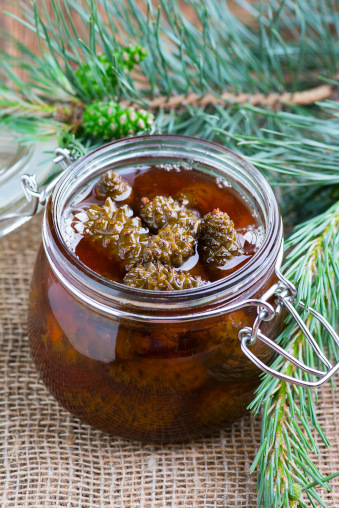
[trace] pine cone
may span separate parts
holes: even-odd
[[[130,265],[139,262],[145,245],[149,237],[147,228],[142,227],[142,223],[139,217],[135,217],[128,220],[125,224],[119,235],[118,246],[120,259],[125,260]]]
[[[290,501],[295,502],[299,501],[301,499],[302,493],[302,488],[300,484],[294,483],[292,486],[293,494],[290,494],[289,492],[289,497]]]
[[[118,81],[116,72],[110,59],[105,52],[97,57],[104,72],[98,69],[102,81],[107,92],[104,92],[93,72],[91,65],[86,62],[82,63],[76,72],[76,76],[81,87],[86,94],[95,99],[103,99],[109,91],[111,85],[112,88],[116,87]],[[135,65],[141,62],[147,55],[147,51],[140,45],[121,48],[113,54],[123,68],[130,72]]]
[[[143,251],[143,262],[158,261],[164,265],[172,265],[170,266],[178,267],[182,265],[184,261],[194,254],[194,247],[196,243],[195,237],[179,224],[177,223],[161,229],[157,235],[150,237]]]
[[[85,223],[84,231],[89,234],[98,234],[96,233],[105,234],[115,229],[115,222],[126,222],[128,218],[133,216],[133,212],[129,206],[125,205],[119,208],[116,205],[112,199],[108,196],[103,206],[95,205],[91,205],[89,209],[86,212],[88,219]]]
[[[132,108],[123,109],[118,103],[114,101],[105,102],[95,101],[87,105],[83,113],[83,127],[85,134],[97,139],[107,140],[116,139],[136,134],[148,130],[153,123],[154,115],[144,110],[137,111]]]
[[[238,254],[239,250],[234,224],[231,220],[227,213],[222,212],[218,209],[216,209],[204,216],[201,227],[201,232],[199,240],[199,246],[203,261],[212,268],[217,268],[222,267],[234,256]]]
[[[117,208],[111,198],[107,198],[104,206],[92,205],[87,212],[88,220],[85,224],[84,230],[84,234],[92,237],[93,241],[105,249],[110,257],[118,259],[128,260],[129,263],[134,263],[140,258],[143,246],[148,241],[148,230],[142,227],[141,220],[137,217],[132,217],[133,213],[131,209],[126,205],[120,208]]]
[[[143,59],[147,57],[148,54],[146,49],[139,45],[134,46],[130,46],[125,48],[121,48],[118,56],[119,60],[123,62],[123,66],[129,71],[133,69],[135,65],[140,63]]]
[[[126,205],[118,209],[111,198],[107,198],[104,206],[93,205],[86,211],[88,219],[84,225],[84,234],[91,236],[94,241],[106,248],[110,246],[109,250],[116,244],[119,238],[119,235],[124,225],[133,214],[132,210]]]
[[[157,196],[150,201],[147,197],[142,199],[142,206],[140,212],[140,216],[148,226],[154,230],[157,230],[165,227],[170,224],[177,223],[193,234],[198,234],[200,226],[200,219],[195,213],[181,205],[171,197]]]
[[[125,181],[115,171],[111,170],[101,175],[100,180],[95,189],[96,194],[98,198],[106,197],[110,197],[116,201],[124,201],[128,199],[131,194],[132,189],[130,185]]]
[[[145,265],[138,265],[129,271],[124,278],[124,283],[131,287],[142,289],[161,291],[167,291],[187,289],[201,286],[207,283],[198,276],[193,276],[187,272],[183,271],[176,271],[172,266],[163,266],[160,262],[155,263],[149,263]]]
[[[136,387],[143,392],[164,393],[169,393],[186,392],[192,390],[196,390],[205,382],[208,375],[208,371],[200,359],[195,357],[193,361],[191,357],[182,358],[179,363],[173,362],[171,358],[165,358],[160,362],[156,359],[145,356],[140,362],[140,358],[124,359],[117,359],[109,365],[109,374],[116,382]],[[134,342],[129,339],[129,343]]]

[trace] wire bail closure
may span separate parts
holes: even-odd
[[[58,147],[55,151],[55,157],[52,161],[56,164],[60,164],[62,171],[48,184],[41,190],[38,189],[35,175],[22,174],[21,179],[21,183],[27,202],[31,204],[29,207],[22,211],[11,213],[0,218],[0,221],[4,221],[20,217],[33,217],[38,211],[40,206],[44,206],[50,194],[55,186],[74,159],[68,149]]]
[[[315,388],[328,381],[339,368],[339,362],[332,366],[319,347],[311,332],[301,318],[294,306],[294,302],[297,291],[294,285],[282,275],[280,269],[283,252],[283,245],[281,249],[275,268],[275,272],[279,282],[271,287],[259,300],[246,300],[246,306],[257,305],[258,313],[252,328],[244,327],[238,331],[238,335],[243,353],[261,370],[279,379],[301,386]],[[284,308],[288,311],[305,336],[313,350],[324,366],[326,370],[322,371],[309,367],[297,359],[261,332],[260,325],[264,322],[272,320]],[[60,164],[62,171],[48,184],[40,191],[34,175],[23,174],[20,179],[26,199],[30,204],[30,208],[1,217],[0,221],[21,217],[31,217],[36,214],[40,206],[44,206],[53,189],[74,159],[69,149],[58,147],[55,151],[54,164]],[[249,348],[255,344],[258,339],[289,361],[298,368],[318,378],[316,381],[307,381],[283,374],[273,369],[261,361]],[[327,320],[310,306],[307,311],[320,322],[333,339],[339,349],[339,336]],[[275,308],[268,301],[273,295],[275,299]],[[305,305],[299,301],[300,308],[305,309]],[[228,313],[238,307],[228,308]]]
[[[248,327],[243,327],[238,334],[241,344],[241,348],[244,354],[260,369],[264,372],[279,379],[304,387],[315,388],[321,385],[330,379],[339,368],[339,362],[332,366],[319,347],[311,332],[298,313],[294,305],[295,297],[297,292],[295,287],[289,280],[284,277],[280,271],[280,264],[282,256],[280,254],[275,270],[279,283],[275,284],[261,299],[266,303],[265,307],[258,307],[258,314],[252,328]],[[287,310],[301,330],[317,356],[325,367],[324,371],[309,367],[289,353],[276,343],[270,339],[260,331],[260,326],[262,322],[269,321],[277,314],[281,312],[284,307]],[[249,348],[255,344],[256,340],[260,340],[274,351],[282,356],[298,368],[318,378],[316,381],[307,381],[281,373],[273,369],[260,360]],[[310,306],[307,311],[320,322],[333,339],[339,349],[339,336],[327,320]],[[272,305],[273,314],[268,312],[267,307],[268,302],[266,300],[272,296],[275,296],[275,310]],[[298,305],[303,309],[307,308],[301,301]]]

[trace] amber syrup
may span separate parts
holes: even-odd
[[[151,199],[158,195],[181,199],[185,197],[184,204],[190,208],[197,211],[201,217],[215,209],[219,209],[228,214],[234,223],[240,248],[238,255],[231,259],[226,265],[215,270],[210,270],[200,259],[198,245],[194,253],[179,269],[188,271],[193,275],[198,275],[207,281],[213,282],[227,276],[246,264],[258,249],[261,241],[261,225],[254,209],[246,198],[236,190],[225,180],[208,175],[198,170],[164,165],[145,167],[138,169],[133,168],[130,172],[124,172],[123,177],[132,187],[131,197],[126,202],[117,202],[117,207],[127,203],[133,209],[134,215],[139,215],[143,197]],[[121,263],[108,257],[104,252],[99,250],[92,240],[77,233],[77,224],[86,220],[86,210],[93,204],[103,205],[105,200],[99,199],[95,191],[96,182],[94,182],[87,195],[79,201],[74,200],[71,210],[71,219],[75,233],[74,238],[70,244],[79,260],[92,270],[109,279],[122,283],[125,273]]]

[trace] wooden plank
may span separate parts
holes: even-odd
[[[13,0],[0,0],[1,7],[0,22],[0,29],[3,34],[2,38],[0,40],[0,48],[11,53],[11,54],[18,55],[17,51],[10,42],[10,38],[3,33],[6,31],[25,44],[26,47],[37,53],[39,52],[39,46],[37,38],[29,29],[23,26],[17,21],[13,19],[9,16],[4,14],[4,11],[10,11],[20,16],[23,12],[23,8],[15,9],[13,6]],[[232,7],[232,9],[245,23],[249,23],[254,20],[243,10],[231,0],[227,3]],[[192,8],[183,2],[182,3],[182,11],[197,25],[199,24],[198,20]],[[74,22],[81,33],[81,23],[79,18],[75,18]],[[50,12],[52,11],[51,0],[45,0]],[[19,3],[23,6],[28,4],[28,0],[23,0]]]

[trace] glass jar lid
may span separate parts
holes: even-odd
[[[42,186],[47,184],[55,168],[52,160],[54,156],[54,150],[59,145],[56,137],[46,141],[40,142],[35,145],[25,145],[20,142],[19,137],[2,125],[0,128],[0,200],[0,237],[12,231],[30,219],[30,216],[18,216],[5,220],[1,220],[5,216],[24,212],[27,207],[27,200],[23,189],[21,185],[21,176],[27,173],[35,175],[37,185]]]

